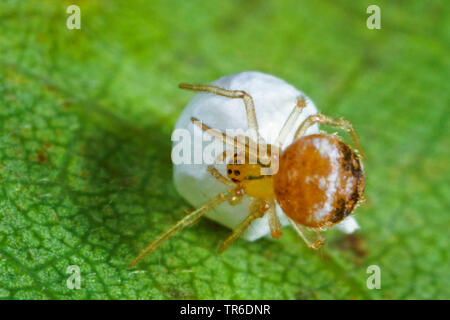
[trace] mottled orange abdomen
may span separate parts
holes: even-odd
[[[331,226],[342,220],[352,212],[364,193],[364,172],[359,158],[353,150],[338,138],[332,135],[317,134],[302,137],[295,141],[282,153],[279,163],[279,169],[274,178],[274,187],[277,200],[286,215],[299,224],[314,228]]]

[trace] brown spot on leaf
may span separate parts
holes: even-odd
[[[54,85],[50,84],[49,83],[46,87],[46,88],[49,92],[53,92],[57,91],[57,89]]]
[[[42,151],[39,152],[37,156],[38,157],[38,161],[43,164],[44,163],[48,162],[47,161],[47,157],[46,152],[42,150]]]
[[[68,101],[64,100],[63,103],[63,107],[67,109],[70,109],[72,107],[72,103]]]
[[[363,260],[368,254],[365,244],[365,239],[361,235],[357,234],[350,234],[344,236],[341,240],[337,242],[337,245],[340,250],[347,251],[351,251],[355,257],[354,263],[357,265],[361,265],[363,262]]]
[[[88,176],[89,174],[87,170],[83,170],[80,172],[80,176],[83,178],[89,177]]]

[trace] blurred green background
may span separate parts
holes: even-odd
[[[450,226],[449,149],[449,80],[450,14],[446,1],[275,1],[201,1],[197,0],[131,1],[0,1],[0,298],[11,299],[118,299],[137,298],[160,299],[449,299],[448,231]],[[257,70],[281,77],[309,95],[324,114],[348,119],[355,125],[367,154],[367,202],[355,213],[362,229],[350,237],[330,230],[326,247],[318,252],[312,251],[288,228],[280,241],[262,240],[252,243],[241,240],[221,256],[215,251],[230,231],[206,219],[175,237],[134,269],[127,269],[128,263],[148,242],[192,208],[176,193],[172,181],[170,134],[175,121],[193,94],[176,89],[179,82],[206,83],[222,76],[247,70]],[[66,29],[67,5],[76,3],[81,9],[81,30]],[[366,8],[373,3],[381,7],[381,30],[368,30]],[[373,264],[381,267],[381,290],[368,290],[366,268]],[[81,290],[69,290],[66,285],[68,265],[78,265],[81,270]]]

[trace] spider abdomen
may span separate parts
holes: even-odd
[[[274,188],[277,200],[286,215],[299,224],[315,228],[331,226],[341,221],[353,211],[364,192],[364,172],[359,158],[353,150],[338,138],[331,135],[316,134],[302,137],[295,141],[282,153],[279,163],[279,169],[274,178]]]

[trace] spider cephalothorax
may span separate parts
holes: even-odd
[[[245,193],[250,196],[256,198],[267,200],[273,199],[275,197],[273,185],[273,175],[264,175],[261,169],[266,166],[259,163],[252,164],[239,161],[237,153],[235,154],[232,161],[227,166],[227,175],[230,180],[243,188]]]

